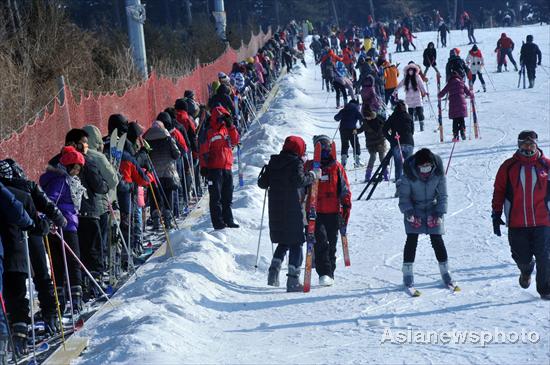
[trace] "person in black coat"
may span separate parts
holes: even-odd
[[[447,47],[447,34],[448,32],[450,35],[450,30],[448,26],[443,22],[442,21],[438,28],[438,31],[440,36],[442,47]]]
[[[279,286],[279,271],[287,251],[289,251],[289,263],[287,285],[287,292],[304,290],[299,281],[300,269],[303,260],[302,245],[305,240],[304,229],[304,216],[302,208],[302,203],[304,199],[304,188],[312,183],[316,177],[315,172],[304,173],[303,160],[306,149],[306,145],[302,138],[295,136],[288,136],[285,141],[282,151],[277,155],[272,155],[268,164],[264,168],[258,179],[258,186],[263,189],[268,189],[270,238],[273,243],[278,243],[269,269],[268,286]]]
[[[429,68],[433,67],[437,74],[439,71],[436,66],[437,66],[437,52],[433,42],[429,42],[427,48],[424,50],[423,55],[423,64],[425,67],[424,75],[426,75]]]
[[[342,108],[334,117],[334,121],[339,121],[339,128],[341,140],[341,163],[345,168],[348,157],[348,151],[351,143],[354,154],[354,161],[355,167],[359,167],[361,163],[360,159],[361,149],[358,137],[356,132],[357,128],[357,123],[362,123],[363,117],[359,109],[359,105],[357,100],[353,99]]]
[[[0,205],[3,209],[0,209],[0,231],[8,228],[8,226],[12,225],[20,229],[28,230],[33,227],[34,223],[25,210],[23,205],[0,181]],[[8,350],[7,352],[9,338],[8,335],[8,325],[6,316],[2,315],[0,317],[0,363],[8,363]],[[5,264],[4,245],[5,243],[2,239],[2,235],[0,235],[0,273],[3,277]],[[0,280],[0,292],[5,293],[3,290],[3,280]],[[26,323],[23,329],[26,337],[26,331],[27,327]],[[25,346],[21,348],[27,348]],[[4,301],[2,301],[3,306]]]
[[[534,87],[536,71],[536,66],[541,64],[542,55],[540,50],[537,44],[533,43],[533,36],[529,34],[526,38],[526,43],[523,44],[520,51],[520,63],[526,67],[528,80],[529,80],[529,89]]]
[[[450,82],[449,81],[452,75],[455,72],[464,80],[466,76],[470,73],[470,69],[469,69],[464,61],[459,55],[460,50],[458,48],[450,49],[450,55],[447,62],[446,67],[446,82]]]
[[[236,114],[232,97],[230,96],[231,92],[228,86],[222,83],[218,88],[215,94],[211,98],[208,103],[208,107],[213,110],[217,106],[221,106],[228,110],[233,116]]]
[[[408,113],[406,103],[402,100],[398,100],[393,113],[388,119],[384,125],[383,130],[384,135],[390,144],[394,159],[395,167],[395,181],[397,185],[402,174],[403,165],[403,161],[413,154],[414,148],[414,124],[412,119]]]
[[[48,266],[43,237],[49,230],[49,224],[46,220],[42,219],[39,226],[35,229],[29,232],[29,249],[33,273],[33,282],[37,291],[43,318],[47,331],[52,335],[58,331],[58,327],[53,285]],[[13,159],[7,159],[0,162],[0,180],[4,185],[18,189],[30,194],[37,211],[44,213],[47,219],[52,221],[57,226],[61,228],[66,226],[67,222],[62,213],[48,197],[38,184],[33,181],[27,179],[21,167]]]

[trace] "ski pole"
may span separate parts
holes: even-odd
[[[266,189],[264,195],[262,211],[260,226],[259,236],[258,240],[257,251],[255,267],[256,270],[258,268],[259,260],[259,254],[261,238],[263,227],[263,222],[265,210],[266,201],[268,189]]]
[[[482,65],[483,68],[485,72],[487,77],[491,83],[491,84],[493,88],[495,92],[496,90],[495,86],[492,79],[492,78],[486,69],[484,65]]]
[[[123,235],[123,233],[120,226],[120,222],[117,219],[113,208],[111,203],[109,201],[108,203],[108,208],[115,223],[115,225],[120,236],[124,247],[127,253],[128,257],[128,261],[132,269],[133,273],[137,276],[137,272],[133,261],[133,256],[129,247],[129,245],[126,241]],[[131,214],[129,214],[129,219],[131,216]],[[130,229],[129,232],[130,234]]]
[[[66,350],[64,330],[62,322],[62,315],[61,315],[59,299],[57,291],[57,287],[54,270],[48,235],[44,235],[44,240],[48,256],[52,281],[54,288],[54,297],[55,297],[57,313],[59,322],[63,346],[64,350]]]
[[[453,143],[453,144],[450,156],[449,155],[449,160],[445,171],[445,175],[447,175],[448,170],[450,166],[451,161],[454,151],[456,143],[456,139]]]
[[[168,247],[172,257],[174,257],[174,255],[170,241],[169,235],[166,228],[160,209],[154,190],[153,184],[151,182],[150,187],[150,188],[153,198],[156,207],[159,212],[159,216],[160,220],[167,242]],[[157,181],[157,185],[161,183]]]
[[[65,244],[64,237],[64,236],[62,228],[59,228],[59,232],[55,232],[56,236],[58,236],[61,240],[62,255],[64,263],[65,268],[64,266],[65,271],[67,288],[68,288],[69,299],[71,314],[71,319],[73,331],[76,331],[76,329],[74,317],[74,309],[72,297],[71,292],[71,287],[69,274],[67,257],[64,242]]]
[[[394,137],[397,141],[400,154],[402,164],[404,162],[404,158],[400,142],[400,136],[397,132],[395,137]]]
[[[5,304],[2,293],[0,290],[0,299],[2,310],[3,315],[9,338],[10,344],[12,348],[12,354],[15,365],[18,365],[18,361],[16,356],[15,353],[15,346],[13,340],[13,338],[9,324],[9,323],[5,306]]]
[[[76,254],[71,248],[69,245],[58,232],[55,232],[55,236],[56,235],[62,240],[62,244],[69,252],[77,262],[90,279],[99,290],[103,297],[105,297],[108,303],[114,308],[114,306],[107,294],[105,293],[103,289],[95,279]]]
[[[32,267],[30,257],[28,237],[28,231],[22,231],[27,265],[27,269],[29,290],[30,310],[30,314],[32,330],[32,342],[33,340],[32,349],[32,357],[34,362],[36,363],[36,337],[35,332],[34,309],[34,291],[32,279]]]
[[[355,179],[356,183],[358,179],[357,176],[357,171],[359,167],[358,160],[358,156],[356,151],[357,146],[356,145],[357,140],[357,136],[356,134],[352,134],[353,138],[353,151],[354,159],[355,173]]]
[[[241,143],[237,144],[237,155],[238,171],[238,175],[239,185],[241,188],[244,187],[244,176],[242,168],[241,153],[241,147],[240,149]]]

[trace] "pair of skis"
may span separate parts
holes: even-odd
[[[314,246],[316,241],[315,237],[315,233],[317,213],[317,200],[319,181],[319,177],[321,173],[321,143],[317,143],[314,150],[313,171],[316,171],[316,178],[311,187],[307,199],[309,206],[307,214],[308,221],[306,238],[307,246],[303,289],[304,293],[308,293],[311,289],[312,263]],[[340,224],[340,230],[344,254],[345,266],[350,266],[350,260],[349,255],[347,234],[345,224]]]
[[[409,287],[405,287],[405,289],[406,293],[412,297],[417,297],[421,296],[422,293],[417,289],[413,286]],[[447,289],[451,291],[451,293],[457,293],[461,291],[461,288],[457,285],[453,283],[446,285]]]

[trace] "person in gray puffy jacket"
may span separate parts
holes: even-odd
[[[404,216],[404,224],[407,237],[404,249],[403,272],[403,279],[406,287],[414,287],[413,266],[419,234],[428,234],[438,262],[442,278],[446,286],[455,285],[448,270],[448,255],[442,237],[444,233],[444,215],[447,211],[447,192],[445,172],[441,157],[432,153],[428,148],[423,148],[407,159],[404,164],[404,173],[398,188],[399,194],[399,207]]]

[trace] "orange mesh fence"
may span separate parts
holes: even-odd
[[[124,114],[131,121],[135,120],[145,127],[149,127],[158,113],[174,103],[175,99],[183,97],[184,90],[194,90],[196,99],[202,103],[206,103],[208,98],[208,84],[217,79],[218,71],[229,72],[233,63],[254,55],[260,47],[264,45],[271,36],[271,31],[253,36],[247,46],[243,44],[238,51],[229,47],[221,56],[211,63],[197,66],[190,74],[176,79],[159,77],[153,72],[147,80],[130,88],[121,97],[115,93],[94,95],[80,91],[80,96],[77,100],[69,88],[65,87],[65,102],[62,106],[55,98],[51,112],[46,111],[44,115],[0,143],[0,159],[12,158],[23,167],[30,179],[36,180],[43,173],[49,159],[59,152],[63,145],[66,132],[72,128],[81,128],[89,123],[97,126],[103,134],[107,134],[107,122],[110,115],[116,113]]]

